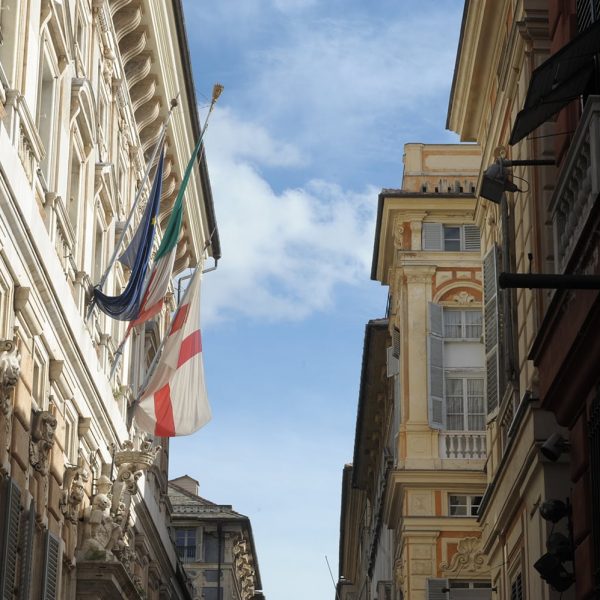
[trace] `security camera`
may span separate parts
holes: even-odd
[[[558,433],[553,433],[542,445],[540,450],[545,457],[554,462],[557,461],[561,454],[570,449],[570,444]]]

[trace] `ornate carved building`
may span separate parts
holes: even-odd
[[[403,187],[399,190],[384,190],[380,193],[373,261],[372,278],[389,287],[387,318],[371,321],[366,327],[353,463],[343,470],[338,598],[358,600],[435,599],[448,597],[481,600],[491,599],[490,568],[485,564],[480,543],[481,529],[476,518],[486,483],[484,468],[489,455],[486,429],[488,402],[484,388],[486,353],[482,340],[482,278],[479,229],[473,222],[475,203],[474,193],[480,157],[478,146],[406,144],[405,149]]]
[[[194,599],[215,600],[264,600],[255,545],[249,518],[236,512],[228,505],[218,505],[206,500],[198,495],[198,482],[187,475],[169,482],[169,498],[173,508],[173,528],[178,554],[191,581]]]
[[[173,301],[143,331],[132,335],[124,359],[111,379],[109,370],[126,325],[97,312],[85,319],[91,291],[106,268],[174,97],[178,99],[166,135],[161,208],[158,221],[158,242],[200,130],[180,0],[2,0],[0,10],[0,474],[0,597],[25,599],[124,598],[189,598],[189,589],[168,529],[170,506],[167,494],[168,440],[151,440],[127,425],[128,403],[141,381],[167,324]],[[206,164],[203,156],[187,187],[184,232],[178,244],[175,272],[221,255]],[[129,272],[119,263],[111,271],[103,291],[116,296],[125,288]]]

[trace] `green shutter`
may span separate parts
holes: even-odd
[[[0,544],[0,600],[12,600],[16,582],[16,572],[21,512],[20,499],[22,495],[17,484],[10,477],[5,480],[2,492],[2,499],[3,509],[0,514],[2,519],[0,523],[1,531]]]
[[[30,503],[30,509],[23,515],[22,526],[21,559],[19,593],[19,600],[30,600],[31,579],[33,552],[33,545],[35,533],[35,504],[33,498]]]
[[[486,398],[488,415],[492,413],[498,408],[502,391],[502,379],[500,355],[501,342],[500,315],[499,309],[500,299],[498,285],[499,248],[495,245],[485,256],[483,262],[484,306],[485,333],[484,337],[486,358]]]
[[[429,323],[428,346],[428,389],[429,411],[429,422],[431,427],[437,429],[444,429],[446,412],[445,408],[444,387],[444,376],[443,353],[444,349],[443,330],[443,310],[440,305],[433,303],[429,303]]]
[[[47,531],[44,555],[44,567],[42,581],[42,600],[58,600],[60,569],[60,539],[49,531]]]

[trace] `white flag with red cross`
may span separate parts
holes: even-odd
[[[160,437],[168,437],[188,435],[198,430],[210,420],[211,414],[205,387],[200,326],[200,291],[201,269],[198,268],[193,276],[185,295],[176,314],[156,368],[135,407],[134,418],[139,428]]]

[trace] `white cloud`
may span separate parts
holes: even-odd
[[[299,155],[295,149],[272,139],[264,129],[253,123],[244,124],[231,110],[217,112],[207,143],[208,163],[215,202],[223,255],[217,271],[207,276],[203,291],[204,299],[204,318],[208,321],[235,316],[269,319],[298,319],[331,306],[337,285],[367,282],[371,257],[377,190],[371,187],[359,192],[344,190],[337,185],[318,180],[309,181],[305,186],[276,193],[257,170],[261,165],[274,164],[293,164]]]

